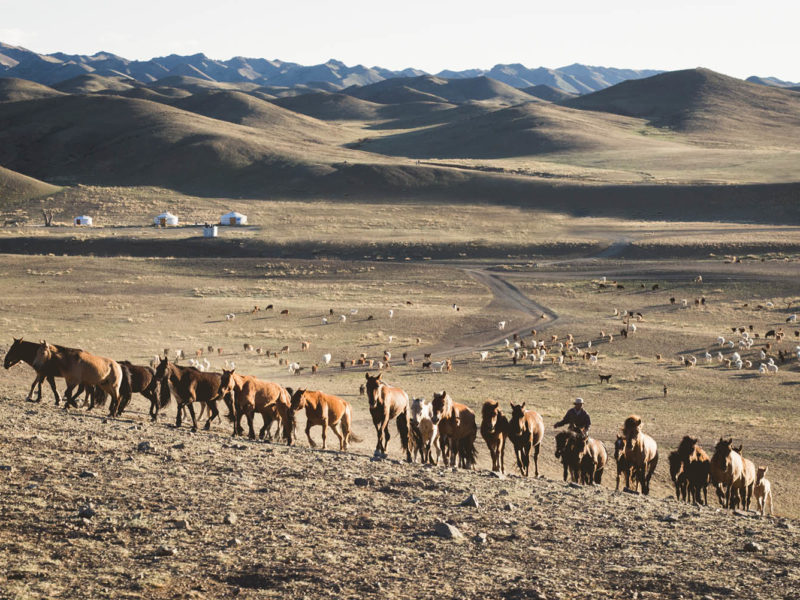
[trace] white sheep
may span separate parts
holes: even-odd
[[[637,329],[636,325],[634,323],[630,323],[629,325],[631,334],[632,333],[635,333]]]
[[[358,313],[358,309],[354,308],[353,308],[351,309],[350,310],[350,315],[356,315]]]
[[[322,323],[323,325],[327,325],[328,324],[328,320],[327,317],[323,317],[322,319]]]
[[[446,363],[445,361],[439,361],[435,362],[432,362],[430,365],[431,371],[434,372],[442,373]]]
[[[392,309],[391,308],[388,312],[388,315],[390,319],[393,318],[394,314],[394,310]]]
[[[758,370],[759,374],[766,374],[767,372],[767,368],[765,364],[764,363],[760,363],[759,368]]]
[[[504,341],[505,347],[509,347],[510,346],[510,342],[509,339],[505,338]]]
[[[344,314],[340,315],[340,321],[341,323],[345,323],[347,319],[346,315],[342,315]]]
[[[328,365],[331,361],[332,357],[331,353],[326,353],[322,355],[322,359],[324,363],[324,364]]]
[[[723,336],[719,336],[717,339],[717,345],[721,346],[720,347],[724,346],[724,345],[726,341],[724,337]]]
[[[705,361],[707,364],[712,362],[713,358],[711,354],[709,352],[705,352],[704,357]]]
[[[501,321],[497,323],[497,326],[500,331],[504,330],[506,326],[506,321]]]
[[[480,353],[479,351],[480,361],[482,362],[486,360],[487,360],[489,353],[488,351],[481,351]]]
[[[686,299],[682,299],[681,302],[682,307],[686,308],[687,306],[688,308],[688,300]]]
[[[732,349],[733,348],[735,347],[735,343],[731,340],[729,340],[726,344],[727,347]]]
[[[293,375],[300,371],[301,368],[299,363],[295,362],[291,362],[288,366],[289,373]]]
[[[734,362],[741,361],[741,357],[738,352],[734,352],[731,356],[731,360]]]
[[[770,308],[774,308],[774,303],[770,301],[767,301],[765,304],[766,307],[772,309]]]

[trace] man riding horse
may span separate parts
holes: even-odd
[[[574,407],[568,410],[563,419],[553,425],[554,429],[560,427],[566,424],[569,425],[569,429],[576,431],[580,431],[587,435],[591,424],[589,414],[583,409],[584,401],[581,397],[575,399]]]

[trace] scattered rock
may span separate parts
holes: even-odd
[[[242,541],[238,538],[231,538],[227,543],[228,547],[232,547],[241,545]]]
[[[567,485],[571,488],[581,489],[583,486],[575,482],[571,482]]]
[[[483,533],[479,533],[473,537],[473,541],[478,544],[487,544],[488,542],[488,538],[487,534]]]
[[[91,519],[97,514],[93,504],[89,502],[89,504],[82,506],[79,511],[78,515],[80,518]]]
[[[749,541],[744,544],[744,550],[748,552],[759,552],[763,551],[763,546],[753,541]]]
[[[13,467],[10,465],[0,465],[0,471],[4,471],[9,472],[13,471]]]
[[[470,494],[467,498],[460,503],[460,506],[467,507],[471,507],[478,508],[479,506],[478,500],[474,494]]]
[[[148,441],[141,441],[137,446],[137,451],[140,452],[149,452],[153,450],[152,444]]]
[[[495,471],[490,471],[488,476],[500,479],[504,479],[507,477],[503,473]]]
[[[178,552],[176,548],[170,546],[162,545],[156,550],[156,556],[176,556]]]
[[[438,522],[434,528],[434,533],[439,537],[446,539],[463,539],[463,535],[457,527],[446,522]]]
[[[508,496],[509,494],[508,490],[504,489],[500,489],[498,493],[499,496]]]
[[[354,479],[354,484],[359,487],[365,487],[370,485],[370,481],[368,479],[360,477],[358,477]]]
[[[182,442],[172,445],[172,448],[175,449],[184,449],[186,446],[184,442]]]
[[[227,513],[225,516],[223,521],[225,524],[232,525],[236,524],[238,519],[236,515],[233,513]]]
[[[287,542],[292,542],[293,540],[292,536],[291,536],[288,534],[280,534],[282,535],[278,536],[280,540]]]
[[[512,511],[516,508],[514,504],[512,503],[506,503],[504,507],[504,510],[508,511]]]
[[[98,473],[85,470],[79,473],[79,477],[84,478],[98,478]]]
[[[181,519],[176,521],[175,522],[175,526],[177,529],[184,530],[190,530],[191,528],[188,520],[186,519]]]
[[[658,519],[662,522],[670,523],[674,523],[679,521],[679,519],[678,515],[674,514],[669,514]]]

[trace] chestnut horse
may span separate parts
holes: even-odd
[[[433,393],[432,407],[433,411],[432,420],[434,424],[438,426],[440,435],[440,446],[447,462],[448,455],[450,466],[455,466],[457,456],[460,468],[474,469],[477,457],[477,450],[475,443],[477,428],[474,412],[465,405],[454,402],[444,389],[441,393]]]
[[[242,433],[241,422],[242,415],[247,417],[249,430],[248,437],[255,440],[254,421],[254,413],[261,413],[263,424],[258,437],[262,439],[269,433],[272,423],[277,420],[281,424],[286,421],[291,399],[286,389],[275,383],[260,380],[254,377],[235,374],[235,369],[223,370],[217,396],[233,395],[234,420],[234,436]]]
[[[386,455],[387,448],[390,437],[389,424],[392,419],[396,419],[396,425],[401,438],[401,444],[406,453],[408,463],[412,460],[409,444],[409,432],[406,412],[409,404],[408,394],[400,388],[391,387],[382,381],[382,372],[377,376],[372,376],[366,372],[366,391],[369,402],[369,408],[377,435],[376,455]]]
[[[638,415],[631,415],[625,421],[623,427],[623,434],[626,440],[625,451],[626,458],[631,468],[636,488],[641,487],[641,494],[649,495],[650,481],[658,463],[658,454],[657,445],[654,439],[641,431],[642,420]]]
[[[689,500],[699,504],[707,504],[707,487],[709,482],[711,465],[709,457],[698,443],[698,439],[686,435],[680,443],[677,451],[682,463],[688,486]]]
[[[532,447],[534,452],[535,477],[539,478],[538,463],[538,457],[541,443],[544,433],[544,425],[542,417],[534,410],[525,410],[525,402],[517,406],[511,402],[512,413],[509,422],[508,436],[514,447],[517,466],[523,476],[527,477],[529,473],[530,455]]]
[[[498,403],[493,400],[488,400],[483,404],[482,411],[482,420],[480,428],[481,434],[489,449],[492,461],[492,470],[499,472],[504,473],[504,455],[505,445],[509,430],[509,423],[507,418],[503,414]]]
[[[219,392],[221,378],[220,374],[211,372],[203,372],[193,367],[181,367],[169,361],[166,356],[158,363],[153,381],[167,381],[178,404],[175,428],[180,428],[182,420],[182,409],[187,406],[192,420],[192,431],[197,431],[197,421],[194,409],[194,402],[204,403],[209,407],[210,415],[203,429],[209,430],[213,419],[219,415],[216,403],[220,397]],[[232,402],[229,396],[225,396],[225,400],[232,412]]]
[[[122,370],[119,364],[111,359],[94,355],[84,351],[59,348],[44,341],[39,345],[33,367],[39,372],[51,373],[54,369],[66,380],[67,389],[65,396],[66,405],[76,406],[74,402],[75,395],[70,394],[76,386],[90,387],[95,386],[111,396],[112,406],[116,407],[119,401],[120,387],[123,381]]]
[[[624,489],[629,489],[630,483],[630,466],[625,455],[625,439],[622,435],[617,435],[615,443],[615,453],[614,455],[617,466],[616,486],[615,491],[619,491],[620,476],[624,474],[625,482]]]
[[[732,508],[735,504],[737,491],[743,487],[744,477],[744,463],[741,456],[732,446],[732,438],[725,439],[721,438],[715,447],[710,466],[711,479],[715,487],[720,504],[725,508]]]
[[[24,362],[33,367],[40,344],[32,342],[24,341],[23,338],[13,338],[13,342],[6,354],[4,360],[4,368],[8,369],[20,362]],[[37,402],[41,401],[41,394],[42,382],[46,380],[49,384],[53,393],[56,405],[59,405],[61,399],[55,384],[55,377],[62,377],[57,368],[53,365],[52,367],[44,367],[44,370],[36,370],[36,377],[31,386],[27,399],[32,402],[33,392],[38,384]],[[60,350],[78,350],[61,346],[55,346]]]
[[[743,510],[749,510],[752,498],[756,477],[756,468],[753,462],[743,456],[741,443],[736,450],[742,457],[743,463],[743,474],[741,484],[739,487],[739,500],[741,500]]]
[[[583,430],[577,431],[573,442],[580,465],[581,483],[585,485],[590,485],[601,484],[603,474],[608,459],[608,455],[605,446],[601,441],[590,437]]]
[[[310,435],[310,429],[314,426],[318,425],[322,427],[322,448],[326,450],[327,438],[327,430],[329,426],[340,441],[340,451],[346,451],[350,439],[356,442],[361,442],[359,438],[352,433],[352,412],[350,403],[336,396],[317,391],[298,389],[292,394],[290,408],[285,430],[290,446],[294,443],[294,429],[296,412],[304,408],[307,420],[305,431],[311,448],[317,446]],[[338,430],[341,425],[341,434]]]

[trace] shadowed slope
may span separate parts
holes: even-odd
[[[63,95],[59,91],[41,84],[26,80],[13,78],[0,78],[0,102],[14,102],[59,96]]]
[[[532,101],[531,96],[513,87],[486,77],[480,77],[464,79],[444,79],[427,75],[413,78],[395,78],[358,88],[347,88],[343,93],[374,102],[388,104],[424,100],[438,100],[454,103],[460,103],[474,101],[491,101],[504,104],[515,104]]]
[[[54,88],[66,93],[75,94],[85,94],[110,91],[115,92],[130,90],[141,85],[135,80],[118,77],[106,77],[95,74],[84,74],[54,85]]]
[[[55,193],[60,189],[52,185],[10,170],[0,166],[0,206],[4,204],[32,199]]]

